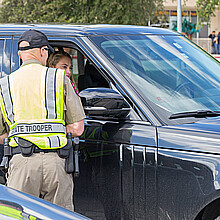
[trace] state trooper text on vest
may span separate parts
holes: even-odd
[[[65,128],[62,124],[50,123],[45,123],[43,124],[19,124],[14,127],[9,133],[9,136],[12,136],[17,134],[40,133],[48,133],[46,132],[50,133],[57,132],[57,130],[58,130],[63,133],[65,133]]]

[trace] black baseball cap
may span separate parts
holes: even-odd
[[[45,34],[37,30],[31,29],[29,30],[24,32],[20,37],[18,41],[18,50],[28,50],[34,48],[40,48],[44,46],[46,46],[51,50],[49,51],[54,52],[54,49],[50,46],[47,38]],[[26,41],[31,45],[24,47],[19,47],[20,42],[22,42],[22,41]]]

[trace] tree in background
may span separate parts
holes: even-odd
[[[90,9],[88,14],[89,20],[88,22],[93,23],[98,23],[121,24],[134,24],[147,25],[149,20],[153,20],[153,16],[157,10],[158,9],[162,9],[162,7],[156,7],[159,6],[158,2],[163,3],[163,0],[115,0],[111,1],[101,0],[94,0],[90,2]],[[86,22],[83,20],[79,21],[82,22]],[[83,16],[79,17],[83,18]]]
[[[3,0],[2,2],[2,6],[0,9],[0,22],[5,23],[25,23],[48,22],[63,22],[68,21],[69,18],[70,20],[70,13],[75,7],[74,1],[70,0],[15,0]],[[74,14],[76,17],[76,14],[72,13],[71,13],[74,17]]]
[[[0,22],[5,23],[40,23],[57,22],[80,23],[98,23],[121,24],[129,24],[148,25],[152,23],[157,19],[162,20],[162,17],[158,16],[156,18],[155,13],[160,10],[163,10],[163,4],[164,0],[111,0],[113,1],[105,0],[3,0],[0,10]]]
[[[24,15],[24,5],[23,1],[12,0],[9,2],[4,1],[3,0],[2,5],[4,4],[0,10],[1,10],[0,16],[1,18],[1,22],[5,22],[7,19],[7,22],[23,22],[24,20],[23,13]]]
[[[182,33],[186,35],[191,41],[192,39],[192,35],[197,32],[199,32],[199,29],[197,29],[197,24],[193,24],[193,23],[189,21],[185,18],[182,23]],[[177,22],[175,22],[172,29],[176,31],[177,31]]]
[[[200,19],[200,22],[203,22],[209,24],[210,20],[211,17],[215,17],[215,11],[216,9],[220,9],[220,0],[197,0],[196,3],[196,7],[197,13]]]
[[[182,28],[183,34],[184,32],[191,41],[192,39],[193,34],[196,34],[194,33],[199,32],[199,29],[197,29],[197,24],[193,24],[193,23],[189,21],[185,18],[182,24]]]

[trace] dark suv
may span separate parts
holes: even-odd
[[[20,62],[17,52],[17,42],[20,35],[28,29],[39,29],[48,36],[51,45],[57,50],[68,50],[72,57],[73,67],[73,73],[84,107],[87,117],[85,121],[85,131],[80,138],[80,176],[75,179],[74,203],[76,211],[94,219],[118,220],[140,219],[183,220],[218,219],[220,215],[220,117],[220,63],[183,36],[165,29],[133,26],[92,25],[0,25],[0,56],[1,78],[19,68]]]

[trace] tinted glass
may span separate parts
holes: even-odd
[[[163,117],[166,114],[167,120],[171,114],[183,112],[187,112],[201,110],[220,110],[220,63],[182,36],[149,36],[142,35],[138,36],[115,36],[93,37],[92,40],[105,54],[121,72],[125,77],[135,88],[138,93],[148,102],[154,103],[152,106],[157,113]]]
[[[4,76],[9,74],[10,72],[10,66],[11,62],[10,57],[11,41],[10,39],[1,39],[0,37],[0,65],[1,77],[5,77]]]

